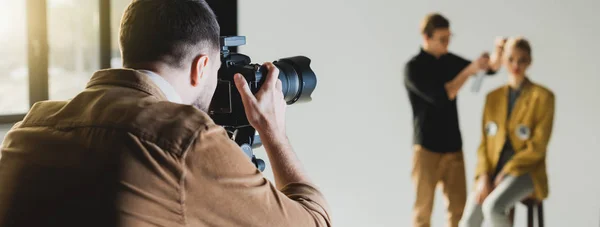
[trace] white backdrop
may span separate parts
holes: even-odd
[[[324,191],[332,208],[335,226],[351,227],[410,226],[414,192],[410,177],[412,153],[411,149],[412,127],[410,106],[402,80],[401,71],[406,60],[417,52],[421,42],[417,25],[427,12],[439,11],[450,19],[454,35],[450,50],[467,58],[475,58],[483,50],[491,51],[494,38],[499,35],[523,35],[532,41],[534,62],[529,72],[532,79],[552,89],[558,97],[554,131],[548,155],[548,168],[550,184],[550,197],[545,202],[546,226],[600,227],[600,154],[599,150],[600,120],[600,91],[596,90],[600,82],[600,68],[596,56],[600,51],[599,0],[575,0],[552,3],[543,0],[507,1],[456,0],[448,1],[422,0],[418,1],[354,0],[245,0],[240,2],[240,34],[247,36],[248,44],[240,49],[258,63],[295,55],[306,55],[313,60],[313,68],[317,74],[318,84],[311,103],[291,106],[288,111],[288,132],[295,149],[311,176]],[[485,93],[506,82],[506,71],[501,71],[498,75],[485,81],[481,92],[476,94],[469,91],[470,80],[459,96],[459,112],[463,137],[469,187],[471,187],[476,158],[475,150],[479,142],[479,128]],[[431,226],[444,226],[445,217],[443,200],[438,190]],[[524,226],[524,207],[517,207],[517,226]],[[0,141],[9,126],[0,126]],[[265,151],[259,150],[258,155],[266,159]],[[267,168],[266,174],[272,179],[272,172]]]
[[[288,112],[288,132],[296,151],[313,179],[322,187],[332,207],[335,226],[353,227],[378,226],[410,226],[414,192],[410,178],[411,160],[412,116],[401,73],[405,61],[417,52],[421,41],[417,27],[425,14],[436,10],[449,18],[454,35],[450,50],[471,60],[483,51],[491,51],[495,36],[523,35],[532,42],[534,62],[529,72],[531,79],[552,89],[558,96],[554,131],[548,154],[550,197],[545,202],[546,226],[569,226],[594,227],[600,225],[600,153],[598,147],[600,105],[598,88],[600,73],[597,55],[600,50],[599,1],[574,0],[557,3],[542,0],[508,1],[456,0],[451,1],[321,0],[253,0],[240,2],[240,34],[247,36],[247,45],[239,49],[260,63],[294,55],[306,55],[313,60],[313,68],[317,74],[318,84],[311,103],[291,106]],[[470,80],[459,96],[459,113],[463,135],[468,183],[471,188],[478,144],[480,123],[485,93],[506,82],[506,71],[502,70],[496,77],[485,80],[481,93],[472,93]],[[431,226],[444,226],[445,216],[443,198],[438,190]],[[517,211],[517,226],[525,226],[525,209],[521,205]],[[265,157],[264,151],[258,151],[258,156]]]

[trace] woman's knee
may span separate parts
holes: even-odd
[[[505,208],[499,200],[490,198],[489,197],[483,202],[482,207],[482,212],[485,219],[491,219],[502,218],[506,215],[506,211]]]

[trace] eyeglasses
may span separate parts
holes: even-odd
[[[433,41],[437,41],[443,44],[445,44],[449,43],[450,39],[454,37],[454,34],[450,34],[447,36],[442,36],[438,38],[435,38],[431,37],[430,39]]]
[[[449,36],[443,36],[437,39],[436,41],[438,41],[444,44],[449,43],[450,39],[454,37],[454,34],[450,34]]]

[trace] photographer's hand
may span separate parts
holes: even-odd
[[[241,74],[236,74],[234,78],[237,87],[241,96],[247,117],[250,124],[261,134],[265,133],[270,134],[276,134],[274,136],[280,137],[285,135],[285,116],[286,104],[283,95],[281,82],[278,78],[279,70],[271,63],[265,63],[265,65],[268,70],[267,76],[260,90],[254,95],[252,94],[247,82]]]
[[[234,76],[236,86],[240,93],[249,123],[258,131],[270,161],[271,166],[277,187],[281,190],[286,184],[298,182],[310,183],[308,178],[303,170],[299,161],[294,153],[285,133],[285,116],[286,104],[283,95],[281,81],[278,80],[279,70],[272,63],[268,62],[264,64],[268,70],[268,74],[264,83],[259,91],[253,95],[246,80],[239,73]]]

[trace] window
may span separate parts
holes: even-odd
[[[0,124],[10,124],[21,120],[33,103],[46,100],[69,100],[83,90],[93,74],[101,68],[122,68],[122,62],[119,47],[119,30],[121,18],[126,8],[133,0],[4,0],[0,5]],[[235,6],[235,0],[208,0],[209,4],[215,6]],[[229,23],[221,29],[230,35],[228,31],[236,31]],[[237,21],[234,14],[225,16],[230,21]]]
[[[16,1],[1,1],[0,14],[0,124],[13,123],[22,119],[29,109],[32,103],[49,99],[54,100],[67,100],[72,98],[84,89],[93,73],[100,69],[110,67],[115,68],[122,67],[118,42],[119,25],[122,13],[133,0],[18,0]]]
[[[48,70],[49,78],[49,98],[53,100],[67,100],[72,98],[84,89],[91,76],[100,68],[100,49],[99,44],[100,40],[99,27],[99,8],[100,6],[98,1],[65,0],[47,0],[48,33],[49,51],[49,66]]]
[[[29,96],[27,48],[26,11],[26,1],[3,1],[0,10],[0,115],[8,115],[23,114],[27,112],[29,108]]]
[[[119,32],[121,19],[124,12],[127,7],[131,2],[131,0],[111,0],[111,32],[111,68],[122,68],[122,61],[119,46]]]

